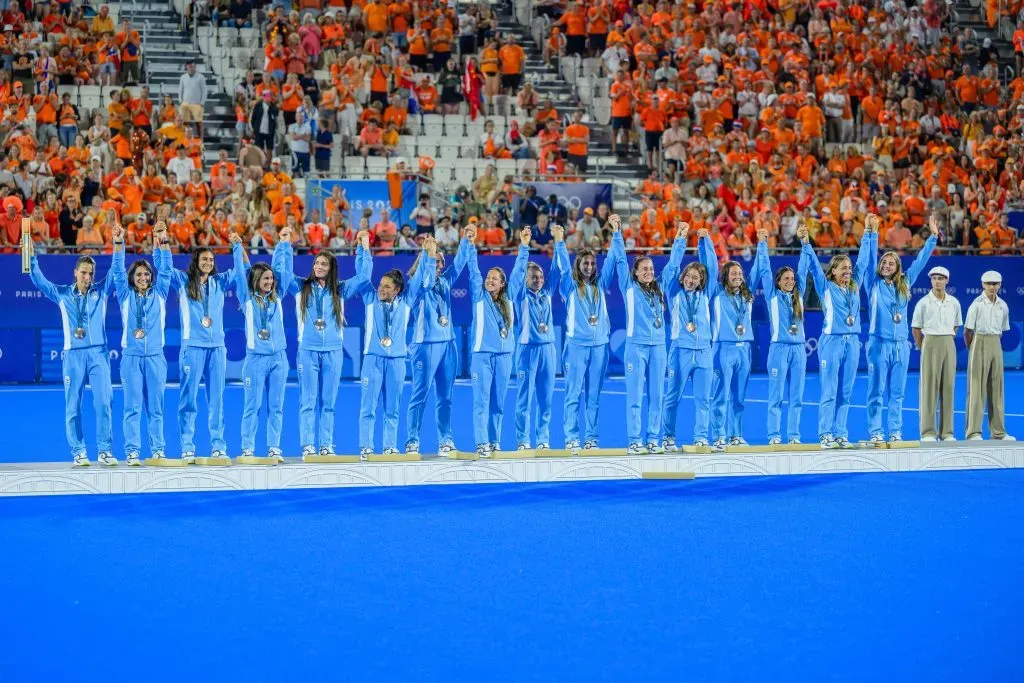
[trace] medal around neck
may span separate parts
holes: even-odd
[[[321,331],[325,329],[326,325],[325,320],[321,318],[319,318],[314,321],[314,326],[316,330]]]
[[[790,325],[788,329],[790,334],[794,335],[797,334],[799,330],[799,326],[794,323]]]
[[[440,326],[443,327],[447,327],[449,323],[448,316],[441,314],[443,315],[439,315],[437,319]]]
[[[385,348],[389,348],[392,346],[393,342],[392,338],[389,336],[385,336],[380,339],[381,346]]]
[[[892,318],[894,322],[898,324],[902,321],[902,314],[898,312],[897,312],[893,314]]]
[[[146,334],[145,330],[142,328],[136,328],[133,333],[134,338],[138,340],[145,338]]]
[[[691,320],[691,321],[687,322],[686,325],[686,330],[690,333],[695,333],[697,329],[697,326],[695,322]]]
[[[538,324],[538,329],[541,334],[546,334],[548,330],[548,326],[546,323],[542,322]]]
[[[847,316],[846,320],[846,324],[850,326],[854,325],[855,319],[855,318],[852,314]]]
[[[86,332],[85,328],[79,327],[74,330],[74,337],[77,339],[84,339]]]
[[[745,328],[744,324],[740,323],[738,323],[735,328],[736,333],[738,336],[742,336],[745,332]]]
[[[269,330],[265,328],[258,330],[258,335],[259,339],[264,341],[269,340],[271,335]]]
[[[208,316],[204,316],[201,320],[202,326],[206,328],[211,328],[213,323],[212,319]]]

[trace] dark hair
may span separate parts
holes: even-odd
[[[257,263],[252,266],[247,278],[247,283],[250,293],[255,294],[260,294],[257,290],[257,286],[264,273],[268,271],[274,275],[275,279],[275,285],[267,296],[268,301],[276,301],[276,275],[268,264],[264,263]]]
[[[729,272],[734,268],[739,268],[742,274],[742,268],[739,263],[732,261],[727,261],[722,267],[720,274],[720,284],[727,295],[732,293],[729,288],[728,283]],[[745,280],[739,287],[739,293],[743,299],[749,302],[753,301],[753,296]]]
[[[593,287],[596,299],[598,289],[597,284],[597,279],[596,256],[594,252],[588,249],[582,249],[578,251],[573,263],[572,274],[573,279],[579,291],[580,296],[586,296],[586,287],[589,286]],[[595,259],[595,270],[594,274],[589,280],[584,277],[580,269],[580,264],[585,257],[591,257]]]
[[[340,328],[343,323],[341,298],[339,292],[338,271],[336,259],[326,254],[320,253],[314,259],[313,265],[315,266],[316,260],[322,257],[328,261],[328,270],[325,280],[325,287],[331,292],[332,308],[336,323]],[[312,285],[316,279],[312,267],[310,273],[303,281],[300,293],[300,315],[304,321],[308,299],[312,291]]]
[[[660,302],[663,302],[663,293],[657,278],[654,278],[650,284],[644,284],[639,281],[636,276],[636,272],[640,263],[646,260],[651,262],[653,270],[653,260],[647,256],[637,256],[634,260],[631,272],[632,279],[647,293],[655,294]]]
[[[201,300],[200,285],[201,273],[199,265],[199,259],[202,254],[208,253],[212,256],[214,253],[212,249],[208,247],[201,247],[192,252],[191,258],[186,272],[187,278],[187,293],[190,298],[196,301]],[[216,275],[217,271],[215,262],[214,261],[213,270],[208,274],[211,276]]]
[[[129,268],[127,274],[128,285],[133,289],[136,289],[134,282],[134,277],[137,270],[143,268],[149,271],[151,278],[155,278],[155,274],[153,268],[149,262],[143,259],[136,259]]]
[[[800,293],[799,282],[795,282],[794,289],[790,294],[791,298],[792,316],[793,320],[800,320],[803,316],[803,308]],[[776,289],[779,289],[779,282],[781,278],[787,271],[793,273],[795,281],[796,275],[794,269],[788,266],[784,266],[777,270],[774,279]]]
[[[93,266],[95,272],[96,261],[90,256],[80,256],[76,261],[74,270],[78,270],[80,266],[85,265],[89,265]]]
[[[391,269],[382,276],[382,278],[387,278],[391,280],[398,289],[398,295],[405,291],[405,281],[402,272],[398,269]]]
[[[679,283],[681,286],[687,273],[692,270],[696,271],[700,279],[700,285],[696,288],[699,292],[703,290],[707,287],[708,276],[707,269],[701,262],[693,261],[683,268],[679,276]]]
[[[502,275],[502,285],[494,299],[495,304],[499,309],[499,311],[505,324],[510,327],[512,323],[511,313],[509,312],[507,291],[508,281],[505,273],[500,267],[493,267],[487,272],[496,271]]]

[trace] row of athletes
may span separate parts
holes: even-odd
[[[610,326],[605,293],[617,278],[627,309],[626,371],[628,448],[631,453],[675,451],[677,406],[685,384],[692,380],[696,415],[692,442],[699,446],[743,445],[744,400],[751,364],[753,294],[747,283],[760,281],[769,304],[771,330],[768,435],[770,444],[798,443],[805,368],[803,291],[809,272],[822,301],[825,322],[818,350],[822,367],[819,431],[822,448],[850,448],[847,418],[860,350],[860,294],[868,292],[872,355],[868,412],[871,439],[883,441],[882,404],[888,392],[888,439],[900,441],[909,334],[906,315],[911,289],[935,247],[938,225],[906,274],[894,251],[877,258],[877,217],[869,217],[856,264],[838,254],[823,269],[801,227],[802,251],[797,271],[785,266],[772,274],[763,233],[749,277],[735,261],[720,266],[706,230],[699,231],[698,259],[682,267],[690,226],[678,223],[669,261],[659,276],[650,257],[640,256],[628,266],[619,217],[612,215],[613,246],[599,271],[594,252],[580,251],[571,261],[561,227],[554,226],[555,254],[547,273],[529,259],[530,230],[520,232],[521,247],[510,275],[496,267],[481,275],[476,257],[474,228],[467,228],[451,266],[429,238],[408,274],[392,269],[374,287],[367,232],[359,233],[354,277],[341,282],[335,257],[318,254],[308,276],[293,275],[291,235],[285,229],[269,263],[249,264],[241,243],[233,239],[234,268],[218,274],[212,250],[196,250],[185,272],[173,269],[165,225],[156,225],[153,264],[137,258],[126,271],[122,228],[115,229],[113,263],[107,279],[94,281],[95,262],[86,256],[76,262],[73,285],[55,285],[44,277],[33,255],[31,279],[60,309],[64,330],[64,371],[67,439],[76,465],[89,464],[83,437],[81,407],[86,381],[93,387],[100,463],[117,464],[111,452],[111,382],[104,319],[109,293],[115,291],[123,325],[121,374],[125,393],[124,436],[128,464],[139,464],[141,414],[147,414],[153,458],[164,457],[163,411],[165,310],[170,287],[177,287],[182,323],[178,417],[183,459],[193,463],[198,390],[205,382],[213,458],[227,457],[222,402],[226,361],[223,321],[225,293],[235,290],[246,319],[242,455],[254,454],[257,416],[266,391],[268,455],[281,459],[280,439],[287,364],[282,309],[284,297],[293,294],[297,310],[300,437],[304,454],[333,455],[334,410],[341,369],[345,298],[362,297],[365,306],[359,435],[361,456],[372,453],[375,417],[383,398],[383,453],[397,453],[399,403],[407,359],[414,362],[405,451],[418,452],[427,393],[436,389],[439,454],[455,450],[451,420],[452,394],[458,358],[450,317],[452,285],[468,266],[472,303],[473,425],[477,451],[483,458],[499,448],[504,402],[513,363],[519,380],[515,425],[518,448],[548,448],[556,359],[552,299],[560,295],[566,307],[564,365],[566,375],[565,448],[574,451],[597,448],[600,399],[608,362]],[[646,428],[640,423],[644,400],[649,404]],[[789,408],[785,430],[782,424],[782,404]]]

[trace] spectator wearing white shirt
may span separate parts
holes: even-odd
[[[916,347],[921,350],[920,371],[920,437],[922,442],[935,442],[937,436],[944,441],[954,441],[953,428],[953,400],[956,365],[955,337],[963,322],[960,305],[957,299],[946,292],[949,276],[948,269],[937,265],[929,271],[932,289],[915,307],[911,325]],[[936,407],[941,407],[938,430],[936,431]]]
[[[195,164],[186,154],[186,150],[183,146],[179,146],[176,151],[176,156],[169,161],[166,166],[167,171],[174,174],[177,184],[184,186],[190,181],[192,171],[196,169]]]
[[[312,137],[312,127],[301,111],[297,111],[295,122],[288,127],[288,138],[293,164],[293,172],[298,177],[302,177],[310,172],[310,144]]]
[[[449,217],[446,216],[439,219],[435,232],[435,237],[438,247],[449,253],[455,251],[459,242],[459,230],[453,226]]]
[[[186,73],[182,74],[179,80],[178,94],[180,115],[183,122],[195,122],[198,127],[199,138],[203,136],[203,124],[205,104],[207,97],[205,78],[202,74],[197,73],[195,61],[189,61],[186,65]]]
[[[1013,441],[1014,437],[1006,433],[1004,417],[1004,372],[1001,335],[1010,329],[1008,305],[998,295],[1002,280],[1001,274],[995,271],[987,271],[981,276],[984,292],[971,303],[966,316],[964,336],[969,353],[966,439],[971,440],[981,440],[982,423],[987,406],[991,439]]]

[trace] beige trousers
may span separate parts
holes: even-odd
[[[1004,370],[1002,349],[999,335],[974,335],[969,354],[968,371],[967,424],[966,433],[967,437],[981,434],[984,415],[987,407],[991,439],[1001,439],[1006,435],[1004,419]]]
[[[926,336],[924,336],[920,365],[920,437],[951,437],[953,433],[953,400],[956,365],[955,345],[953,336]],[[936,408],[940,408],[939,427],[936,432]]]

